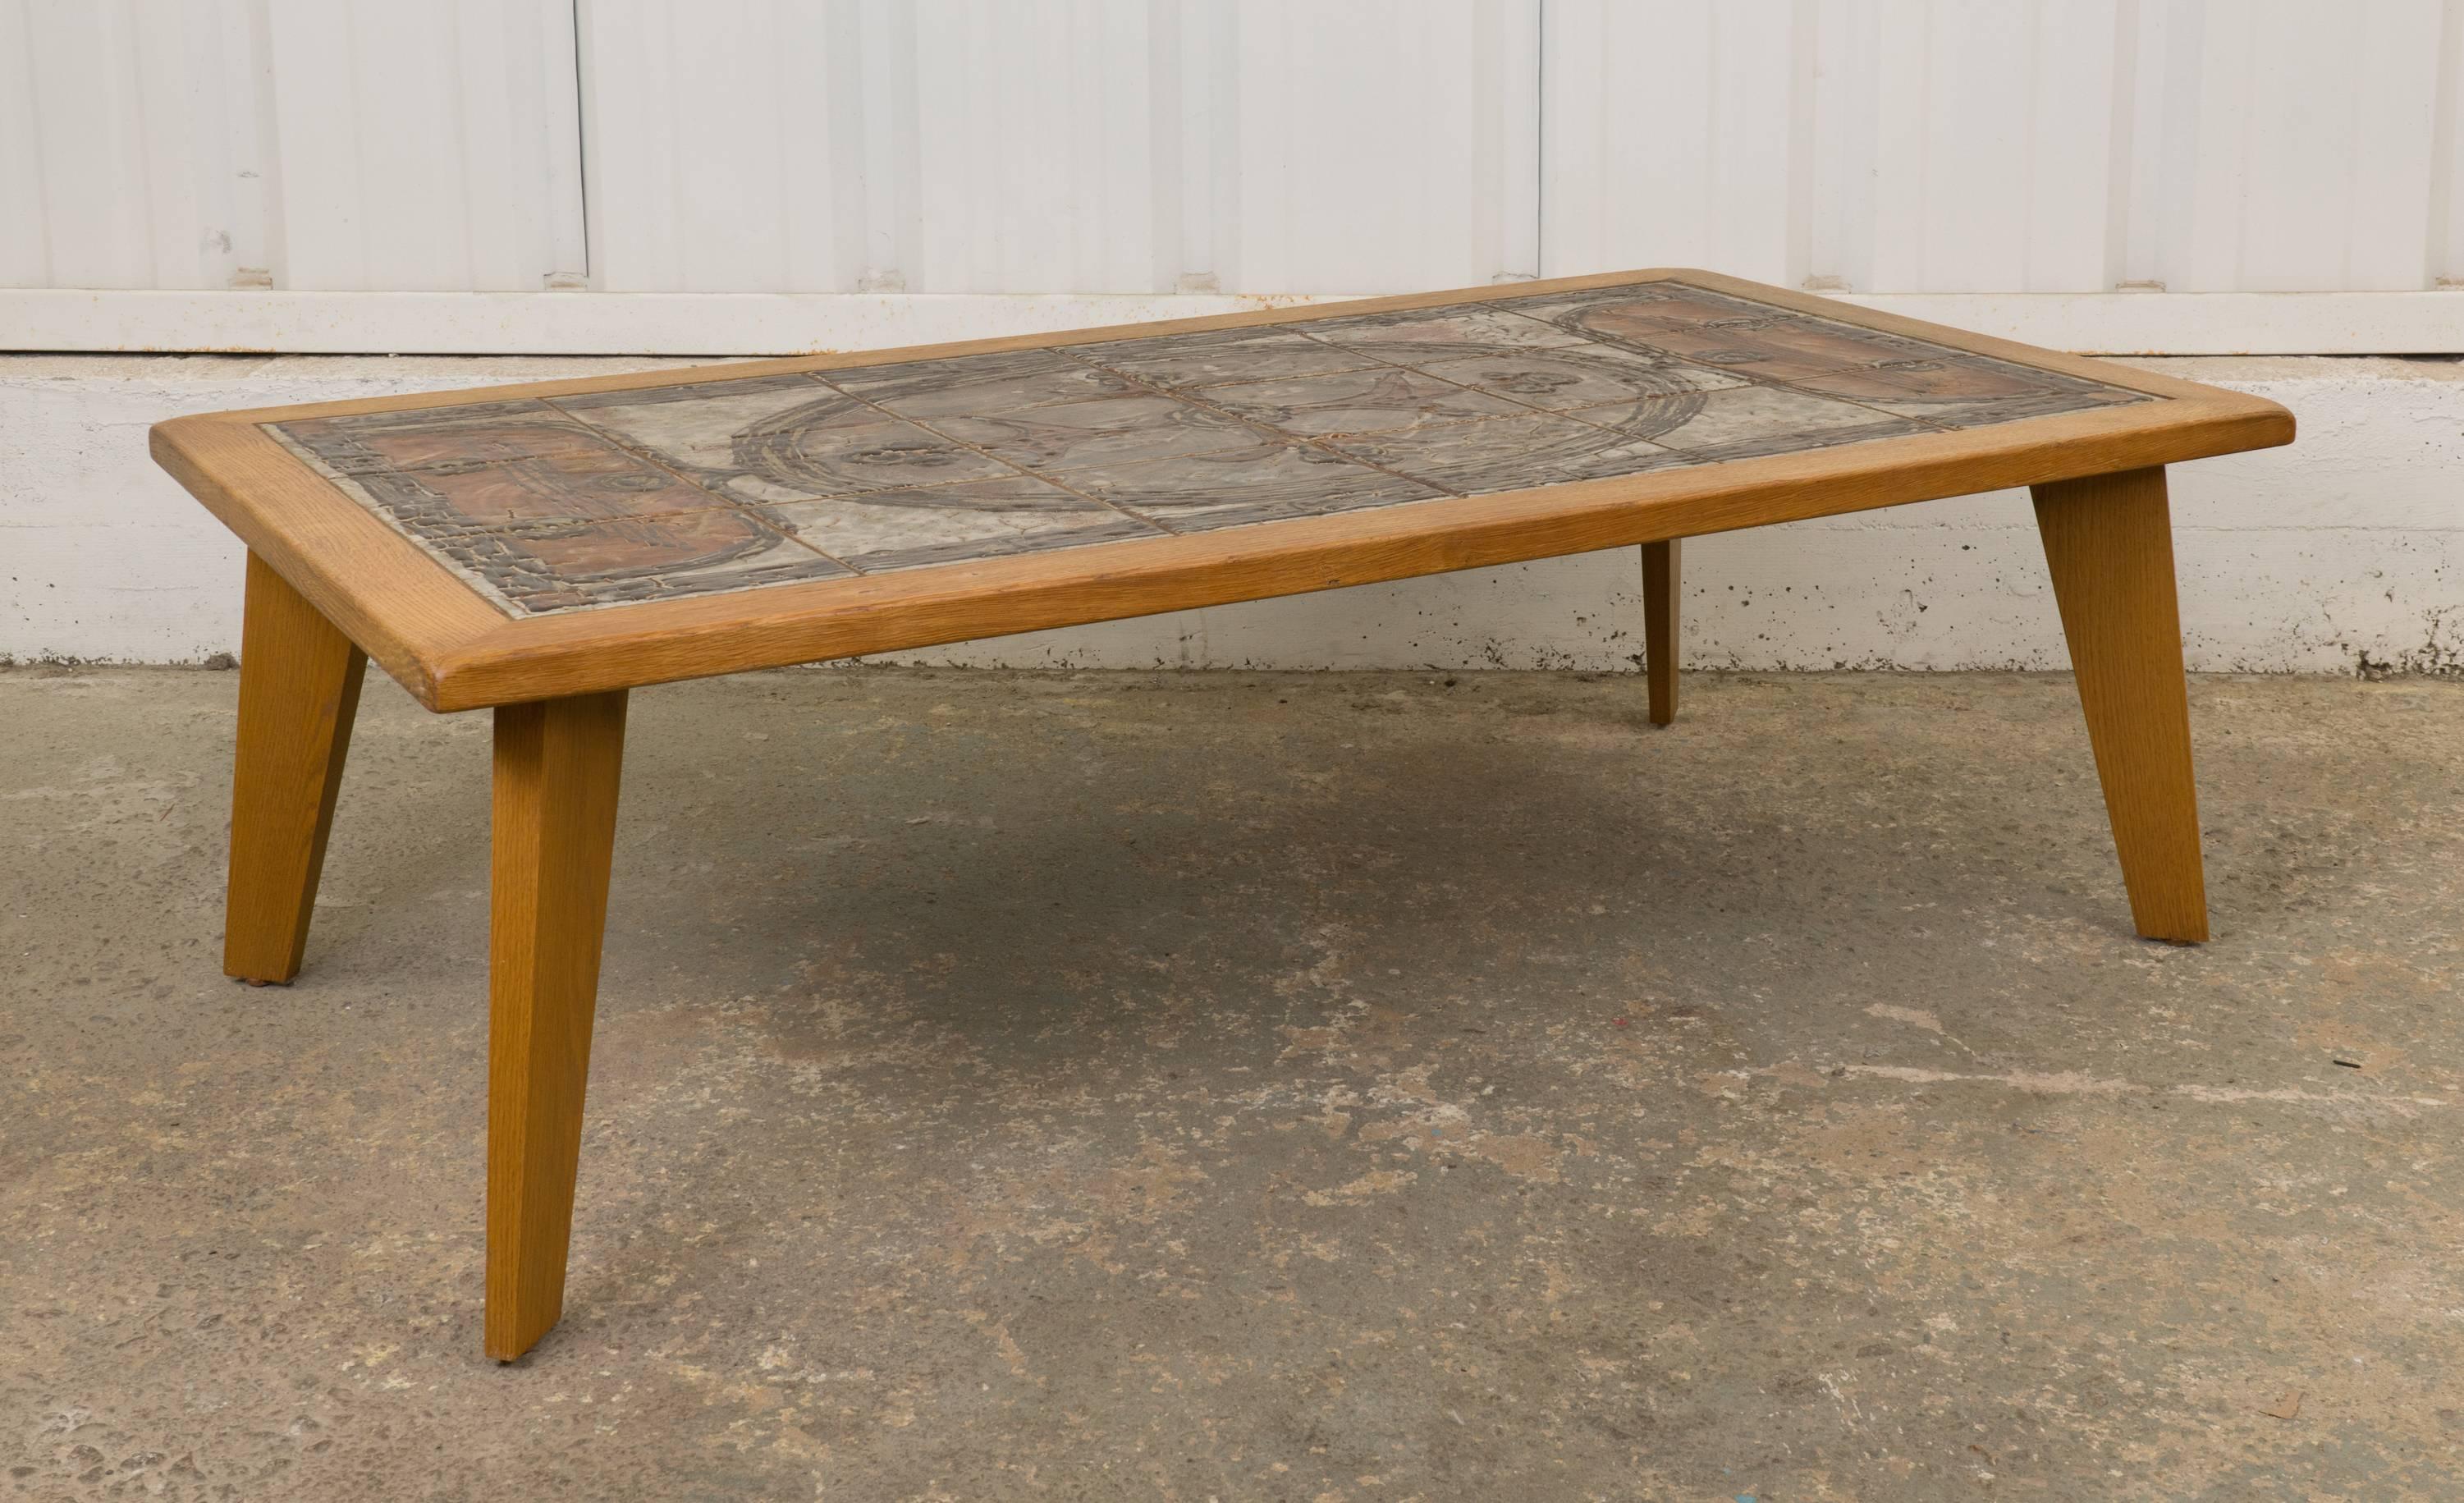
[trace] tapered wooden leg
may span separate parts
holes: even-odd
[[[2203,943],[2209,936],[2171,539],[2164,471],[2148,469],[2034,487],[2035,510],[2137,930],[2145,938]]]
[[[509,1362],[535,1344],[561,1315],[583,1119],[585,1080],[609,880],[627,698],[621,691],[496,709],[495,740],[485,1351]]]
[[[1659,726],[1672,723],[1677,714],[1681,573],[1681,540],[1671,540],[1640,545],[1645,611],[1645,657],[1650,721]]]
[[[365,666],[365,655],[253,552],[248,557],[226,918],[226,973],[259,984],[289,982],[299,970]]]

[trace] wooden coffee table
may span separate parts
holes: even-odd
[[[2263,400],[1837,304],[1700,271],[1650,271],[1081,333],[178,418],[153,429],[153,454],[249,546],[226,947],[227,972],[262,984],[297,973],[366,655],[433,711],[495,709],[485,1350],[510,1361],[560,1317],[628,689],[650,684],[1623,546],[1641,547],[1650,719],[1675,716],[1681,538],[2020,485],[2030,485],[2138,933],[2160,940],[2203,941],[2208,931],[2163,465],[2290,441],[2291,415]]]

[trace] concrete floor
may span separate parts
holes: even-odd
[[[231,674],[22,668],[0,675],[0,926],[11,956],[0,1045],[0,1497],[1451,1499],[2426,1498],[2464,1496],[2464,682],[2202,679],[2193,691],[2218,940],[2194,950],[2133,939],[2069,681],[2054,677],[1690,677],[1684,720],[1652,732],[1631,677],[799,672],[637,695],[565,1323],[519,1365],[480,1357],[487,718],[432,719],[373,675],[301,983],[251,991],[217,974]]]

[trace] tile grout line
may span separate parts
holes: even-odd
[[[1654,354],[1688,365],[1732,375],[1749,385],[1858,408],[1896,421],[1913,423],[1932,431],[1956,431],[1960,430],[1925,419],[1910,417],[1834,394],[1808,389],[1781,378],[1717,365],[1636,342],[1587,331],[1582,337],[1611,348]],[[1499,311],[1562,330],[1562,326],[1534,315],[1496,303],[1486,303]],[[1805,319],[1811,322],[1833,321],[1784,311],[1772,317]],[[1722,296],[1689,283],[1675,282],[1694,292]]]
[[[1604,432],[1616,434],[1630,443],[1645,444],[1663,453],[1682,456],[1683,453],[1647,439],[1625,434],[1617,428],[1608,424],[1594,422],[1576,414],[1581,411],[1624,405],[1619,402],[1597,404],[1593,408],[1573,409],[1552,409],[1523,402],[1510,393],[1499,392],[1463,383],[1418,365],[1375,354],[1367,349],[1339,343],[1329,338],[1295,329],[1309,339],[1332,348],[1367,357],[1376,364],[1414,374],[1425,376],[1461,388],[1495,398],[1525,409],[1525,414],[1492,414],[1486,417],[1475,417],[1452,420],[1456,422],[1492,421],[1500,417],[1535,414],[1563,418]],[[1641,400],[1708,395],[1707,391],[1698,391],[1687,393],[1655,393]],[[1487,307],[1487,303],[1474,303],[1462,306]],[[1577,343],[1603,343],[1583,338]],[[1533,346],[1545,350],[1551,346]],[[1622,346],[1605,345],[1617,349]]]
[[[1611,347],[1657,354],[1686,365],[1735,374],[1749,383],[1807,397],[1841,403],[1900,421],[1913,423],[1936,432],[1957,432],[1969,431],[1958,426],[1895,412],[1859,400],[1809,388],[1785,379],[1750,372],[1730,372],[1728,367],[1717,366],[1651,346],[1588,332],[1582,337]],[[2065,373],[2003,360],[1997,357],[1931,344],[1893,333],[1822,316],[1782,309],[1773,314],[1746,316],[1798,320],[1816,325],[1847,329],[1862,335],[1923,344],[1925,349],[1939,349],[1960,361],[1981,362],[2038,378],[2050,376],[2103,389],[2127,390],[2105,383],[2091,382]],[[1760,304],[1676,278],[1663,278],[1663,283],[1685,288],[1689,292],[1746,309],[1777,308],[1775,304]],[[1505,300],[1494,299],[1469,305],[1488,307],[1562,330],[1562,326],[1545,319],[1505,305]],[[2133,393],[2135,400],[2149,400],[2148,393]],[[2103,404],[2099,406],[2128,406],[2131,402]],[[1553,295],[1536,294],[1528,297],[1544,298]],[[1587,294],[1570,294],[1572,298]]]
[[[539,400],[627,454],[639,459],[701,494],[712,497],[722,507],[749,517],[756,524],[778,532],[786,540],[848,571],[851,576],[862,577],[864,572],[851,564],[806,542],[798,534],[781,527],[752,511],[748,505],[733,497],[724,497],[692,479],[662,460],[624,444],[612,434],[580,414],[564,408],[554,397],[543,397]]]
[[[1344,463],[1362,467],[1439,492],[1442,496],[1461,498],[1463,493],[1342,451],[1317,438],[1286,431],[1197,398],[1182,391],[1074,353],[1070,358],[1137,384],[1150,391],[1187,406],[1240,424],[1279,440],[1290,447],[1310,447],[1328,454]],[[1404,497],[1400,500],[1426,498]]]
[[[559,529],[576,529],[617,522],[653,520],[661,518],[697,516],[719,510],[742,516],[745,508],[647,459],[655,468],[666,471],[693,490],[712,498],[713,505],[662,513],[635,513],[610,517],[570,517],[523,522],[442,529],[413,527],[391,507],[377,499],[355,476],[344,475],[290,434],[279,422],[258,425],[348,497],[356,493],[361,504],[467,585],[473,584],[510,616],[518,609],[518,620],[560,611],[643,603],[638,600],[590,600],[539,611],[529,606],[530,593],[516,595],[453,551],[453,545],[476,539],[531,538],[556,535]],[[602,430],[544,398],[505,399],[507,406],[535,402],[581,425],[584,433],[632,457],[642,457]],[[434,465],[389,467],[390,475],[414,478],[438,467]],[[722,593],[759,587],[775,580],[705,590],[687,590],[687,594]],[[633,577],[666,582],[666,576],[654,570]],[[840,560],[820,555],[855,576],[860,573]],[[567,583],[563,589],[587,591],[591,586]],[[785,541],[803,545],[801,539],[782,533]]]

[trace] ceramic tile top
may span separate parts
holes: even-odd
[[[510,614],[529,615],[951,564],[1664,470],[2155,400],[2134,391],[1668,280],[1272,325],[556,397],[498,400],[266,425],[281,443]]]

